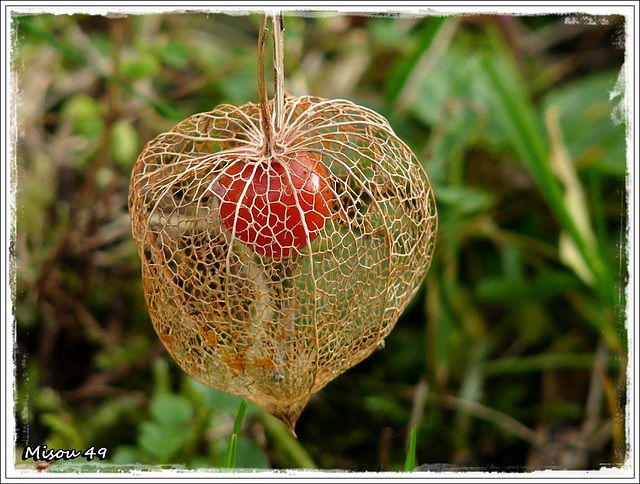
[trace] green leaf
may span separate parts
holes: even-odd
[[[531,294],[535,295],[536,299],[543,301],[562,295],[564,292],[578,288],[578,281],[572,273],[565,271],[542,271],[528,281]]]
[[[74,131],[89,138],[94,138],[99,136],[102,132],[104,128],[104,123],[102,117],[100,101],[82,92],[80,92],[67,99],[62,109],[62,119],[71,125]]]
[[[160,425],[168,428],[179,427],[185,424],[191,418],[193,411],[191,404],[188,400],[181,396],[172,394],[161,394],[154,397],[151,406],[151,411],[154,421]]]
[[[166,64],[177,69],[183,69],[189,64],[189,50],[187,46],[180,44],[170,43],[160,52],[161,60]]]
[[[432,16],[425,18],[420,29],[417,33],[415,41],[416,45],[412,53],[404,58],[395,69],[387,84],[387,93],[388,99],[395,101],[400,95],[408,80],[418,65],[421,58],[430,47],[437,34],[447,19],[447,17],[441,16]]]
[[[202,399],[204,404],[210,408],[214,408],[219,411],[231,415],[237,415],[237,411],[242,400],[241,397],[220,391],[189,378],[188,383],[190,390],[195,391]],[[247,402],[246,415],[254,415],[260,411],[260,408],[252,402]]]
[[[565,292],[576,288],[578,284],[576,277],[567,271],[544,271],[527,280],[511,277],[486,277],[481,280],[476,287],[476,295],[486,301],[504,303],[510,306],[516,303],[521,303],[529,299],[542,303]]]
[[[122,422],[143,415],[140,402],[136,399],[129,396],[116,396],[106,399],[96,407],[92,414],[90,426],[93,435],[102,435],[107,436],[111,434],[113,428]]]
[[[161,66],[155,56],[149,53],[139,54],[123,59],[122,63],[120,67],[122,76],[132,81],[147,78],[152,78],[158,75]]]
[[[480,213],[490,208],[494,200],[494,196],[492,194],[479,189],[460,186],[444,185],[438,189],[437,194],[438,204],[448,205],[458,210],[461,214],[470,215]]]
[[[373,40],[383,49],[394,48],[400,48],[403,43],[407,42],[407,34],[400,28],[398,20],[394,18],[374,18],[376,17],[370,19],[368,30]]]
[[[412,101],[410,109],[411,114],[427,126],[432,127],[441,127],[445,125],[447,130],[462,131],[479,128],[479,121],[474,114],[481,111],[484,104],[483,98],[484,92],[478,89],[476,85],[481,79],[478,75],[479,65],[477,59],[477,54],[466,46],[454,42],[447,51],[446,56],[440,57],[437,61],[421,80],[418,93]]]
[[[138,445],[143,449],[161,462],[169,462],[180,450],[184,442],[184,438],[182,434],[174,428],[162,426],[155,422],[145,421],[140,424],[140,432],[138,438]]]
[[[130,171],[137,158],[140,151],[140,145],[138,133],[131,123],[127,120],[123,119],[119,119],[113,124],[111,134],[111,145],[110,150],[112,158],[116,164]]]
[[[581,165],[607,175],[622,177],[626,175],[625,125],[612,119],[619,102],[615,97],[611,99],[619,73],[614,71],[595,73],[563,85],[549,92],[541,102],[545,111],[552,107],[558,109],[564,140],[573,159],[580,160]]]
[[[255,59],[251,56],[244,56],[238,59],[239,64],[224,77],[224,82],[220,83],[219,87],[224,97],[234,104],[241,104],[255,97],[255,87],[257,82],[257,78],[255,64]]]
[[[485,277],[477,284],[476,291],[478,297],[485,301],[497,303],[512,304],[524,301],[528,298],[528,292],[525,281],[518,281],[515,284],[513,278],[501,277]]]
[[[114,464],[133,464],[140,461],[140,454],[137,447],[129,445],[122,445],[115,448],[112,454],[108,460]]]
[[[46,427],[50,429],[52,442],[49,448],[72,448],[79,449],[84,447],[84,443],[76,424],[68,414],[64,414],[44,413],[41,418],[42,424]]]

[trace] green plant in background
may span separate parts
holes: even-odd
[[[409,472],[413,471],[415,467],[416,451],[416,427],[411,427],[410,439],[408,453],[407,451],[407,456],[405,462],[405,471]]]
[[[287,15],[287,75],[292,93],[347,98],[381,112],[427,167],[439,207],[439,240],[428,280],[380,351],[314,396],[297,427],[297,442],[280,424],[248,404],[237,439],[236,468],[304,468],[366,470],[408,470],[406,435],[415,427],[415,463],[518,470],[545,468],[594,469],[622,464],[625,457],[627,334],[626,299],[626,122],[623,110],[624,17],[604,16],[597,22],[569,23],[561,16],[370,17],[339,15],[302,17]],[[16,110],[20,129],[16,145],[16,231],[14,236],[18,454],[27,442],[59,448],[107,446],[109,470],[166,464],[196,469],[224,467],[240,399],[207,389],[183,376],[156,342],[140,290],[139,265],[128,227],[125,192],[134,158],[147,140],[189,115],[225,102],[236,104],[257,99],[254,81],[256,17],[187,13],[110,18],[84,15],[13,16],[14,44],[12,67],[20,93]],[[81,464],[57,462],[50,471]]]
[[[168,366],[164,360],[156,364],[156,379],[163,380],[156,383],[157,392],[151,399],[148,417],[140,423],[137,432],[136,445],[124,445],[115,448],[111,461],[116,465],[133,466],[139,463],[154,463],[162,465],[170,465],[180,461],[189,469],[206,468],[231,468],[236,467],[260,469],[268,469],[270,465],[265,453],[250,440],[240,435],[244,409],[239,413],[234,424],[232,420],[237,408],[238,399],[211,389],[192,380],[186,380],[184,389],[178,394],[170,391]],[[230,432],[224,432],[220,427],[232,426],[237,458],[229,459],[231,445],[227,448]],[[249,417],[257,418],[258,408],[252,405],[247,413]],[[209,438],[203,437],[210,432],[214,434]]]
[[[442,38],[450,44],[421,80],[420,96],[415,98],[410,112],[435,130],[429,148],[432,174],[441,167],[442,178],[434,175],[435,192],[442,206],[440,234],[445,240],[436,272],[442,280],[427,281],[426,309],[431,322],[432,385],[438,395],[433,398],[466,413],[473,407],[478,418],[487,418],[521,436],[535,448],[546,438],[531,429],[507,424],[509,415],[526,418],[521,405],[528,389],[521,385],[505,387],[486,371],[505,361],[511,369],[548,375],[578,368],[594,368],[591,391],[608,393],[611,420],[619,423],[622,409],[611,403],[612,386],[623,385],[624,377],[611,381],[602,370],[623,369],[626,358],[622,287],[614,275],[623,255],[621,240],[616,248],[605,226],[625,223],[615,200],[622,202],[620,190],[605,202],[603,187],[624,179],[624,124],[611,121],[615,105],[609,100],[609,91],[615,88],[619,71],[597,72],[553,90],[536,93],[540,101],[532,104],[532,88],[526,84],[511,57],[511,48],[495,28],[487,28],[483,34],[465,38],[465,32]],[[571,410],[570,399],[556,391],[543,416],[548,421],[566,422],[578,418],[580,405]],[[587,342],[591,338],[601,340],[609,357],[599,361]],[[461,382],[458,401],[443,395],[452,377]],[[545,206],[560,230],[542,228],[550,225],[533,206]],[[503,414],[494,414],[479,406],[479,400],[501,402],[495,405]],[[490,246],[479,244],[480,250],[466,250],[473,240],[487,241],[500,252],[492,256]],[[460,435],[469,431],[470,420],[462,417],[455,419]],[[467,361],[464,372],[452,375],[455,361]],[[461,453],[473,447],[467,438],[455,445]],[[500,191],[495,184],[506,174],[512,182]],[[622,456],[624,445],[619,439],[614,444],[618,458]],[[487,319],[486,304],[499,318]],[[465,348],[472,340],[474,349],[464,357]],[[583,130],[599,133],[589,141]],[[481,182],[466,188],[465,179]],[[501,398],[488,396],[500,388]],[[587,421],[580,430],[586,438]],[[578,459],[568,465],[580,465],[585,461]],[[613,433],[619,438],[622,434],[620,427]],[[580,176],[589,180],[588,186],[580,181]],[[507,334],[516,329],[515,339]],[[535,348],[536,356],[526,355]]]

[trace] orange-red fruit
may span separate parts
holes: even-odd
[[[244,160],[237,160],[228,167],[219,181],[222,199],[220,206],[220,214],[225,225],[235,237],[251,247],[261,255],[277,259],[289,257],[297,250],[304,247],[318,236],[330,215],[333,202],[333,194],[328,184],[329,176],[323,165],[305,153],[301,153],[294,157],[264,162],[248,162]]]

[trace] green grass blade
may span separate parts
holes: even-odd
[[[482,59],[483,70],[493,106],[493,111],[504,130],[514,151],[531,172],[540,190],[559,223],[575,245],[591,272],[595,283],[595,288],[606,303],[612,306],[615,302],[615,294],[612,274],[600,255],[597,244],[588,243],[573,217],[566,203],[560,183],[553,171],[549,154],[549,144],[539,120],[536,111],[529,98],[524,83],[498,45],[492,50],[491,55],[486,55]]]
[[[247,400],[243,399],[238,410],[235,420],[233,429],[233,433],[237,435],[240,431],[247,405]]]
[[[224,467],[232,469],[235,468],[237,451],[237,441],[239,432],[240,432],[242,423],[247,405],[247,401],[243,399],[238,410],[234,423],[233,431],[231,436],[229,445],[225,459],[225,463]]]
[[[486,362],[483,365],[485,374],[493,376],[498,375],[519,374],[551,370],[590,369],[595,363],[595,356],[591,353],[544,353],[537,355],[501,358]],[[621,365],[620,359],[615,355],[610,355],[605,363],[605,368],[609,370],[619,369]]]
[[[231,435],[230,442],[225,461],[225,467],[231,469],[235,468],[237,452],[237,440],[238,436],[235,433]]]
[[[415,469],[416,453],[416,427],[412,425],[411,429],[409,447],[405,462],[405,472],[411,472]]]
[[[261,412],[261,419],[266,432],[277,451],[288,458],[292,465],[288,466],[292,468],[309,469],[317,469],[318,467],[311,457],[301,444],[281,421],[266,412]]]

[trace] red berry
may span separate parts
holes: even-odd
[[[295,157],[265,162],[251,162],[240,160],[233,162],[225,171],[219,181],[221,192],[220,214],[225,225],[237,238],[253,248],[259,254],[277,259],[289,257],[297,249],[302,248],[317,237],[330,216],[333,202],[333,194],[328,184],[329,175],[322,165],[303,152]]]

